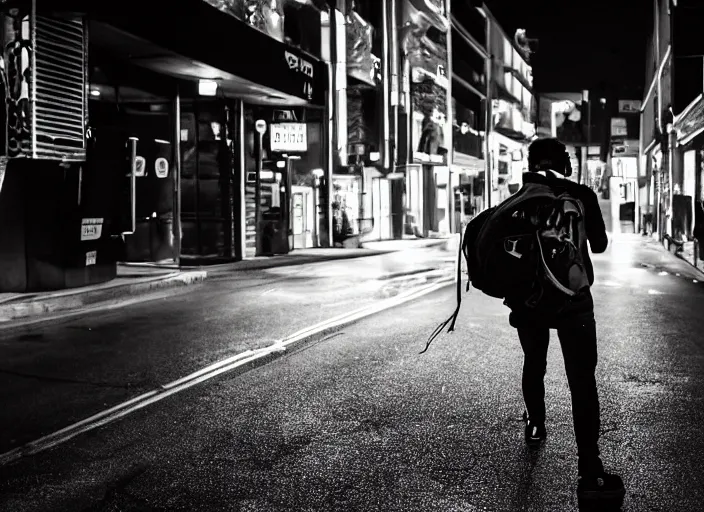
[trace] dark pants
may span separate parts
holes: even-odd
[[[571,392],[574,427],[579,459],[578,467],[580,475],[602,471],[603,467],[599,456],[598,441],[600,426],[600,411],[595,376],[597,360],[597,342],[595,321],[591,318],[560,325],[557,331],[561,345],[569,387]],[[522,387],[526,406],[530,420],[540,423],[545,421],[544,380],[550,331],[547,327],[525,326],[517,328],[520,341],[525,355],[522,380]]]

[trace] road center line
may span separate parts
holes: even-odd
[[[326,330],[344,325],[413,300],[438,290],[454,282],[454,278],[448,278],[416,289],[405,291],[394,297],[336,317],[301,330],[264,348],[256,350],[249,350],[219,361],[186,376],[161,386],[157,389],[143,394],[33,441],[4,453],[0,455],[0,465],[4,465],[24,457],[36,454],[64,443],[77,436],[113,422],[147,406],[225,373],[278,352],[285,352],[289,346]]]

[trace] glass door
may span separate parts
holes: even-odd
[[[89,113],[91,132],[94,138],[94,161],[108,164],[94,167],[95,179],[93,185],[112,180],[107,174],[115,173],[119,175],[121,186],[110,193],[128,197],[120,200],[119,215],[122,220],[120,229],[113,229],[111,234],[122,238],[123,248],[121,260],[127,262],[145,262],[161,264],[175,264],[176,260],[173,231],[174,197],[172,136],[173,128],[173,102],[166,96],[158,96],[133,87],[97,84],[91,84],[91,99],[89,103]],[[123,158],[111,164],[111,148],[121,148],[127,153],[131,153],[129,161]],[[129,184],[132,168],[134,172],[134,182]],[[90,195],[98,190],[85,190]],[[124,194],[125,187],[130,193]]]

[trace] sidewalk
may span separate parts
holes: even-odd
[[[135,267],[119,265],[117,277],[111,281],[79,288],[65,290],[33,293],[0,293],[0,328],[16,322],[44,316],[70,312],[89,307],[110,306],[161,290],[185,286],[203,282],[207,276],[207,272],[200,270],[180,270],[151,267]]]
[[[445,250],[451,250],[456,244],[456,240],[457,234],[439,238],[407,238],[399,240],[368,241],[361,243],[362,247],[369,250],[386,251],[399,251],[409,249],[421,249],[441,246]]]
[[[684,259],[681,255],[677,255],[667,250],[667,248],[656,239],[638,234],[618,234],[614,235],[609,232],[609,237],[612,245],[622,251],[631,244],[643,250],[639,252],[640,264],[644,267],[650,268],[659,271],[664,271],[678,276],[684,278],[704,282],[704,272],[700,269],[693,266],[691,262]]]
[[[108,282],[74,289],[34,293],[0,293],[0,329],[22,325],[26,323],[78,313],[83,310],[107,307],[117,307],[144,299],[149,295],[203,282],[211,275],[302,265],[321,262],[362,258],[410,249],[426,248],[446,244],[448,239],[422,239],[381,242],[370,242],[368,247],[356,249],[325,248],[296,250],[288,254],[269,257],[257,257],[241,261],[209,265],[186,264],[178,268],[166,268],[148,264],[131,264],[119,265],[117,278]]]
[[[315,248],[313,249],[297,249],[288,254],[271,256],[261,256],[239,261],[209,264],[206,260],[193,260],[183,259],[181,268],[185,270],[192,270],[197,269],[206,270],[210,273],[225,271],[241,271],[260,270],[278,267],[290,266],[329,261],[351,259],[380,255],[400,249],[387,249],[369,248],[353,249],[331,248]]]
[[[700,258],[695,258],[695,252],[694,241],[690,242],[685,242],[683,246],[683,250],[675,255],[688,263],[694,267],[699,271],[704,270],[704,261]],[[701,255],[701,246],[698,253]]]

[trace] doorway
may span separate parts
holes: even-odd
[[[108,181],[115,178],[106,176],[117,172],[122,185],[118,191],[112,190],[111,194],[121,194],[121,199],[117,214],[122,221],[114,224],[121,227],[113,230],[112,235],[121,238],[123,248],[119,260],[126,262],[155,263],[166,265],[176,264],[177,258],[174,241],[174,197],[172,136],[173,128],[173,102],[165,95],[159,95],[134,87],[109,85],[94,77],[89,104],[89,117],[95,142],[93,150],[98,162],[105,162],[111,158],[107,155],[114,147],[133,148],[134,153],[131,157],[102,168],[94,168],[96,181]],[[125,189],[130,191],[129,177],[133,165],[135,192],[124,194]],[[132,157],[136,157],[132,165]]]
[[[313,247],[313,230],[315,222],[315,215],[313,197],[313,191],[312,187],[292,186],[292,193],[291,218],[292,225],[293,243],[292,249],[301,249]]]

